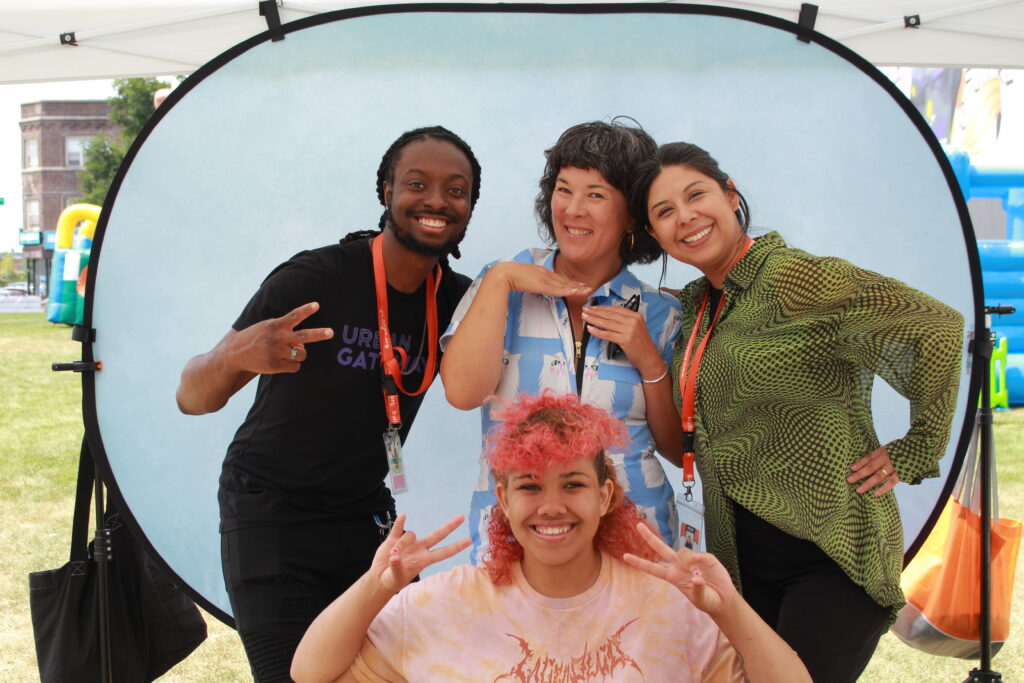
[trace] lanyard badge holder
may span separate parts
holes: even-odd
[[[372,250],[380,345],[380,364],[382,375],[382,389],[389,428],[382,434],[388,466],[392,492],[398,494],[408,490],[403,458],[400,434],[402,425],[399,398],[400,393],[410,396],[416,396],[426,391],[434,377],[438,339],[438,326],[436,293],[440,283],[441,271],[439,266],[426,277],[426,304],[427,334],[429,342],[428,357],[423,379],[418,390],[414,392],[407,391],[401,383],[401,368],[408,362],[404,348],[393,346],[388,321],[388,309],[386,276],[383,258],[383,235],[379,235],[372,241]]]
[[[698,312],[681,363],[679,380],[682,403],[681,419],[683,434],[683,474],[684,500],[688,503],[693,501],[692,489],[695,484],[694,464],[695,460],[695,394],[697,377],[703,355],[715,325],[724,307],[726,297],[723,291],[721,295],[706,333],[694,353],[694,343],[700,329],[711,290],[707,290]],[[747,237],[733,266],[742,258],[753,244],[753,240]],[[693,354],[693,364],[689,362]]]
[[[405,474],[400,435],[401,421],[399,403],[398,386],[394,379],[385,371],[382,364],[382,386],[389,425],[383,435],[383,439],[388,465],[392,492],[396,494],[406,492],[408,488]]]
[[[682,399],[681,417],[683,434],[683,474],[684,500],[688,503],[693,501],[692,489],[695,484],[694,464],[695,460],[695,386],[700,364],[712,331],[725,302],[724,292],[719,302],[708,329],[694,353],[694,341],[699,332],[708,300],[708,292],[705,296],[697,315],[694,326],[685,349],[680,371],[680,392]],[[691,366],[690,359],[693,352],[693,362]]]

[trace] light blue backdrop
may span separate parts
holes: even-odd
[[[686,14],[557,15],[492,13],[395,13],[343,20],[290,32],[284,41],[256,45],[195,84],[187,83],[140,148],[113,203],[99,256],[93,297],[96,358],[104,362],[95,389],[102,445],[126,502],[159,553],[185,581],[215,606],[230,613],[220,574],[216,488],[224,451],[253,398],[250,385],[217,414],[197,418],[180,415],[173,400],[179,373],[187,359],[214,346],[271,268],[301,249],[330,243],[351,230],[375,227],[380,211],[373,186],[380,156],[403,130],[441,123],[469,141],[483,166],[482,192],[457,269],[473,276],[486,261],[539,243],[532,206],[545,150],[572,123],[629,114],[661,142],[686,139],[709,148],[748,196],[757,233],[776,228],[793,244],[815,253],[838,255],[921,288],[974,319],[965,242],[953,199],[934,156],[908,117],[886,91],[859,69],[819,45],[802,43],[791,33],[740,19]],[[439,381],[428,396],[406,448],[411,491],[397,499],[416,530],[425,530],[468,508],[479,448],[478,417],[446,406]],[[942,479],[917,487],[899,486],[909,544],[937,500]],[[877,392],[875,409],[881,441],[900,435],[907,425],[906,403],[885,386]],[[664,282],[678,287],[697,273],[674,264]],[[966,402],[965,381],[944,473],[958,438]],[[661,267],[642,268],[641,277],[657,283]]]

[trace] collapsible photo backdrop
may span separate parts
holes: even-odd
[[[441,124],[468,140],[483,166],[482,192],[456,269],[473,276],[488,261],[540,243],[532,210],[545,149],[571,124],[623,115],[635,118],[660,142],[690,140],[710,150],[751,202],[755,235],[777,228],[788,242],[813,253],[835,255],[910,283],[963,312],[970,328],[980,324],[977,256],[966,208],[943,153],[913,106],[871,65],[837,43],[804,27],[758,13],[707,6],[661,5],[397,5],[332,12],[285,25],[232,48],[185,80],[157,112],[131,150],[106,201],[93,248],[84,324],[96,336],[84,345],[84,359],[103,361],[103,371],[85,377],[87,438],[130,522],[205,607],[230,622],[220,566],[216,489],[224,452],[253,399],[253,382],[217,414],[190,418],[179,413],[173,400],[181,369],[189,357],[215,346],[270,269],[302,249],[333,243],[351,230],[376,227],[379,211],[374,175],[383,152],[403,130]],[[479,418],[446,406],[438,381],[425,402],[405,449],[410,490],[396,498],[414,529],[425,530],[468,508],[480,450]],[[897,489],[910,553],[950,495],[949,473],[959,466],[978,390],[966,363],[953,430],[939,479]],[[883,443],[902,434],[909,424],[907,403],[880,381],[873,400],[878,434]],[[637,270],[643,280],[677,287],[699,275],[695,270],[671,263],[663,280],[658,264]]]

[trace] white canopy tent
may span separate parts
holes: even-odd
[[[0,84],[189,73],[232,46],[267,29],[267,22],[259,13],[257,0],[165,0],[143,3],[132,0],[34,0],[30,9],[15,0],[4,0],[0,8]],[[876,65],[1024,68],[1024,0],[817,0],[816,30],[840,42]],[[397,4],[394,0],[360,3],[319,0],[313,2],[278,0],[280,20],[286,22],[327,11],[370,5]],[[797,22],[802,4],[793,0],[748,0],[744,2],[717,2],[720,6],[748,9]]]

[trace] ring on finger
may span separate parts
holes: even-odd
[[[290,361],[296,361],[298,356],[299,348],[298,346],[292,346],[290,351],[289,358]]]
[[[883,479],[887,479],[890,475],[890,474],[887,469],[883,466],[879,469],[883,476]]]

